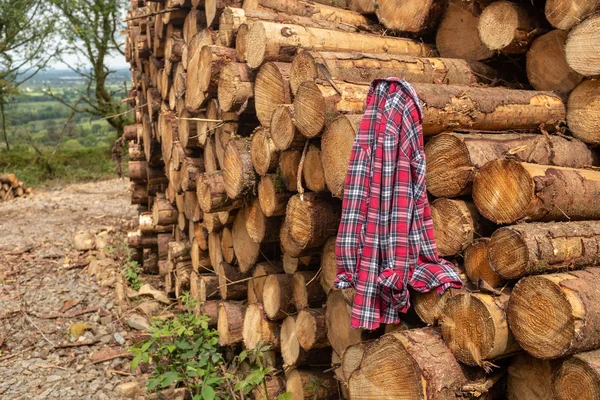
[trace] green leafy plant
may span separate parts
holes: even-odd
[[[274,372],[273,368],[266,366],[264,362],[264,353],[271,348],[262,344],[253,350],[244,350],[230,361],[226,360],[219,345],[218,332],[209,327],[209,318],[204,315],[196,315],[193,311],[200,304],[185,294],[182,300],[186,310],[171,319],[158,319],[153,322],[151,328],[151,337],[136,344],[130,349],[134,357],[130,366],[134,369],[141,363],[151,364],[153,369],[147,384],[147,392],[155,392],[173,385],[186,388],[194,400],[209,400],[242,399],[259,385],[266,385],[266,377]],[[281,395],[278,400],[285,400],[285,395]]]
[[[122,269],[122,273],[125,278],[130,284],[135,291],[139,290],[144,283],[140,277],[141,268],[137,261],[129,261],[123,265]]]

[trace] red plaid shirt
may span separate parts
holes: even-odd
[[[461,280],[451,263],[438,257],[425,184],[425,164],[422,129],[422,111],[418,97],[412,87],[403,80],[391,78],[373,81],[367,98],[366,110],[353,146],[345,184],[342,215],[336,243],[337,275],[335,286],[340,289],[354,287],[356,292],[352,310],[351,326],[355,328],[376,329],[381,323],[392,324],[400,322],[399,312],[406,312],[410,306],[409,286],[420,292],[427,292],[435,288],[440,295],[449,287],[461,287]]]

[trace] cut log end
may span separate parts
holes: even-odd
[[[480,280],[495,288],[499,287],[504,283],[504,279],[491,267],[488,257],[489,247],[488,249],[489,238],[484,238],[476,241],[464,251],[464,266],[466,273],[470,280],[476,284],[480,283]]]
[[[560,357],[575,339],[577,321],[574,317],[576,312],[566,296],[561,289],[560,284],[547,278],[556,275],[534,276],[522,279],[513,289],[507,312],[508,319],[512,332],[523,349],[535,357],[544,359]]]
[[[257,173],[262,176],[275,170],[278,164],[279,158],[279,154],[276,150],[273,140],[269,137],[267,129],[259,128],[253,133],[251,147],[251,155],[254,168]]]
[[[486,218],[496,223],[511,223],[523,217],[532,200],[534,190],[524,189],[534,187],[534,183],[530,175],[520,163],[502,159],[489,162],[478,171],[473,187],[473,199],[480,213]]]
[[[425,147],[426,161],[426,183],[428,191],[433,195],[437,197],[453,197],[462,194],[466,192],[473,172],[473,168],[468,151],[464,142],[454,135],[441,134],[432,138]]]
[[[460,200],[440,198],[431,203],[431,213],[438,252],[440,256],[453,256],[463,251],[468,245],[472,243],[479,228],[479,216],[473,204]]]
[[[533,39],[533,31],[535,27],[527,9],[517,4],[506,1],[498,1],[485,8],[481,14],[478,26],[479,36],[481,40],[490,50],[497,51],[502,51],[508,53],[524,53],[527,49],[529,41]]]
[[[313,56],[307,50],[298,54],[293,60],[290,75],[290,84],[293,95],[296,95],[297,91],[301,84],[307,81],[313,82],[318,76],[318,68]]]
[[[294,110],[292,105],[286,104],[280,104],[273,112],[270,123],[271,137],[275,146],[278,150],[283,151],[292,148],[299,147],[303,142],[303,137],[299,135],[294,124]]]
[[[509,228],[501,228],[494,233],[488,247],[488,259],[495,272],[507,279],[516,279],[526,274],[529,259],[528,248],[521,235]]]
[[[327,186],[332,195],[338,198],[342,198],[346,174],[356,133],[362,119],[360,115],[340,116],[329,125],[323,135],[321,143],[322,157],[322,161],[325,179]]]
[[[317,85],[313,82],[305,82],[300,85],[297,91],[294,101],[294,106],[295,116],[294,121],[295,125],[302,135],[308,138],[312,138],[318,136],[325,124],[326,114],[326,107],[325,100]]]
[[[245,55],[247,64],[252,68],[258,68],[263,63],[266,52],[267,36],[263,23],[254,23],[249,29],[245,39],[245,45],[246,53]],[[238,34],[239,36],[239,29]]]
[[[600,144],[600,114],[598,111],[600,108],[600,80],[586,80],[577,86],[570,95],[568,103],[567,121],[570,129],[574,136],[584,142],[591,144]]]
[[[597,45],[600,35],[600,14],[596,13],[579,24],[570,31],[565,48],[567,62],[572,69],[585,76],[591,77],[600,75],[600,67],[598,62],[600,55]]]
[[[591,351],[593,352],[582,353],[574,356],[565,362],[558,372],[554,381],[554,392],[558,400],[568,400],[572,399],[591,400],[600,398],[600,351]]]
[[[257,118],[263,126],[267,127],[270,125],[273,113],[278,105],[291,103],[291,97],[289,85],[289,76],[290,64],[275,62],[270,62],[263,65],[260,69],[256,77],[254,95],[255,93],[255,105]]]

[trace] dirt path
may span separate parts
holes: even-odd
[[[77,231],[106,232],[121,234],[120,229],[128,225],[136,209],[129,204],[128,182],[123,179],[102,182],[74,185],[58,190],[35,194],[31,197],[0,204],[0,399],[119,399],[114,388],[129,371],[129,359],[119,358],[104,362],[93,363],[94,359],[103,355],[108,351],[120,351],[126,348],[118,343],[126,333],[118,317],[119,313],[110,279],[90,278],[84,266],[95,253],[79,253],[72,247],[72,238]],[[70,334],[70,328],[77,323],[84,323],[85,333],[77,339]]]

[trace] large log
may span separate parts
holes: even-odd
[[[586,80],[581,83],[572,91],[568,101],[568,108],[567,119],[569,128],[574,136],[587,143],[594,145],[600,144],[600,81],[596,80]]]
[[[419,33],[426,31],[436,26],[448,1],[430,0],[407,0],[399,2],[395,0],[377,0],[376,14],[380,22],[389,29],[396,30],[404,32]]]
[[[508,369],[507,388],[507,396],[508,400],[527,400],[531,399],[548,400],[555,399],[552,386],[554,376],[562,362],[555,360],[539,360],[524,352],[514,356]]]
[[[480,213],[486,218],[496,223],[510,223],[523,219],[538,221],[557,221],[595,219],[600,219],[600,172],[590,170],[532,164],[500,159],[489,162],[477,172],[473,185],[473,199]]]
[[[281,352],[284,364],[284,367],[288,367],[302,365],[326,365],[330,363],[331,359],[331,350],[327,351],[324,349],[314,349],[306,350],[300,346],[297,334],[296,316],[288,316],[283,320],[281,327]]]
[[[461,59],[478,61],[487,59],[492,57],[494,52],[487,47],[481,40],[478,33],[478,25],[481,12],[480,4],[475,0],[450,0],[436,33],[436,47],[442,57],[456,58]]]
[[[258,187],[258,197],[261,209],[267,217],[281,216],[285,215],[287,204],[289,199],[294,193],[286,191],[280,177],[276,174],[267,174],[261,178]]]
[[[413,86],[420,98],[424,113],[423,118],[423,134],[431,135],[458,128],[477,130],[535,129],[542,125],[551,130],[565,119],[565,106],[559,97],[549,92],[526,91],[501,88],[488,88],[453,85],[415,84]],[[302,134],[309,138],[317,136],[325,126],[332,122],[340,113],[355,114],[363,113],[369,86],[351,84],[338,81],[335,88],[328,84],[309,82],[305,82],[299,87],[294,102],[295,124]]]
[[[426,179],[428,192],[437,197],[455,197],[471,193],[473,179],[478,170],[490,161],[509,156],[517,160],[530,163],[580,168],[597,164],[599,160],[596,154],[583,143],[575,140],[571,140],[558,136],[531,134],[469,134],[443,133],[432,138],[425,147],[425,152],[427,163]]]
[[[310,49],[316,51],[338,51],[376,53],[385,53],[418,56],[429,56],[432,51],[428,45],[408,39],[378,36],[374,35],[345,32],[288,24],[282,24],[266,22],[255,22],[249,30],[246,45],[246,59],[250,67],[256,68],[268,61],[291,61],[299,49]]]
[[[571,269],[578,269],[597,265],[598,261],[597,251],[600,247],[600,222],[583,221],[581,222],[549,223],[540,223],[520,224],[501,228],[493,234],[488,245],[488,258],[491,268],[502,277],[509,279],[516,279],[527,275],[556,272]]]
[[[547,0],[545,4],[545,15],[548,21],[555,27],[562,30],[569,30],[582,21],[596,10],[600,8],[600,1],[596,0]]]
[[[402,78],[412,83],[439,83],[465,85],[470,85],[478,83],[489,83],[496,75],[496,71],[484,64],[460,59],[426,58],[387,54],[346,53],[303,51],[294,58],[290,75],[291,92],[296,93],[299,86],[305,81],[326,80],[330,78],[351,83],[369,84],[375,79],[381,79],[393,76]]]
[[[277,150],[283,151],[290,149],[298,149],[303,147],[306,139],[298,131],[293,123],[294,115],[293,105],[289,104],[280,104],[274,111],[271,118],[270,127],[270,135]]]
[[[233,49],[227,47],[215,46],[204,46],[200,52],[198,65],[197,67],[201,69],[198,75],[198,79],[195,83],[199,88],[204,93],[206,97],[212,97],[217,96],[218,92],[217,91],[220,75],[223,68],[230,63],[237,62],[237,52]]]
[[[599,67],[600,53],[597,44],[600,39],[600,14],[597,13],[591,16],[571,30],[568,37],[565,50],[567,62],[572,69],[585,76],[593,76],[600,75],[600,65]]]
[[[505,311],[509,297],[509,293],[502,293],[498,296],[478,293],[465,293],[457,295],[448,300],[442,312],[440,323],[444,340],[458,361],[468,365],[477,366],[489,366],[489,362],[498,358],[506,357],[511,355],[520,349],[509,329],[506,319]]]
[[[323,245],[328,238],[336,233],[338,228],[341,215],[341,209],[338,202],[325,195],[311,192],[303,195],[296,195],[289,200],[287,208],[285,223],[289,230],[290,235],[292,239],[301,249],[312,248]]]
[[[257,182],[256,175],[252,164],[251,147],[251,143],[250,139],[242,138],[231,140],[227,145],[224,157],[223,170],[224,184],[226,192],[229,198],[233,199],[237,199],[253,190]]]
[[[233,345],[242,341],[243,339],[243,327],[244,317],[247,306],[240,302],[219,302],[217,328],[219,335],[219,344],[223,346]]]
[[[273,321],[268,320],[264,311],[262,304],[258,303],[248,306],[244,317],[243,336],[244,345],[246,348],[251,350],[256,348],[259,344],[271,346],[272,349],[279,349],[280,345],[280,327],[278,323]]]
[[[467,248],[477,237],[485,236],[491,233],[490,224],[485,221],[480,215],[473,203],[460,200],[456,200],[441,198],[431,203],[431,212],[438,254],[444,257],[457,255]]]
[[[565,45],[568,33],[557,29],[535,39],[527,53],[526,68],[527,76],[530,83],[536,90],[553,91],[564,94],[569,93],[583,79],[582,75],[576,72],[567,64],[565,52]]]
[[[322,158],[325,179],[327,187],[334,197],[343,198],[343,191],[345,184],[345,180],[353,144],[362,119],[362,115],[345,115],[339,117],[329,125],[323,134],[321,142]]]
[[[597,328],[600,323],[600,289],[600,268],[590,268],[586,270],[527,277],[520,280],[513,289],[507,311],[508,320],[512,333],[523,349],[535,357],[545,359],[553,359],[584,351],[600,348],[600,332]]]
[[[268,276],[265,281],[263,291],[263,302],[266,315],[272,320],[281,320],[294,311],[293,296],[293,276],[286,274],[274,274]]]
[[[541,23],[538,19],[533,8],[520,4],[507,1],[497,1],[484,8],[479,18],[478,29],[480,40],[491,50],[509,54],[518,54],[525,53],[533,39],[542,32],[541,28]]]
[[[291,63],[269,62],[262,65],[256,76],[254,87],[256,115],[262,125],[266,127],[270,126],[272,114],[277,107],[282,104],[290,104],[292,99],[290,85],[289,81],[290,77]]]
[[[234,63],[232,62],[224,66],[221,71],[218,87],[218,99],[220,107],[224,111],[238,111],[246,109],[254,95],[254,85],[255,75],[253,71],[248,67],[246,63]]]
[[[470,281],[474,283],[475,287],[481,286],[482,281],[484,282],[492,288],[497,288],[502,286],[505,280],[494,270],[490,264],[488,256],[488,246],[490,239],[488,238],[481,238],[474,241],[464,252],[464,269]]]
[[[326,305],[326,317],[327,338],[333,349],[338,354],[343,354],[346,349],[350,346],[361,342],[363,338],[363,330],[351,328],[351,311],[344,298],[339,290],[329,292]]]
[[[153,205],[152,210],[153,220],[155,225],[171,225],[176,223],[178,216],[178,212],[167,199],[163,198],[156,198]]]
[[[351,398],[356,400],[367,399],[420,399],[424,398],[434,400],[456,399],[456,395],[468,381],[463,370],[441,338],[439,332],[432,328],[419,329],[386,334],[366,349],[359,369],[354,372],[350,378],[349,385]]]
[[[553,386],[555,395],[558,400],[580,399],[581,400],[591,400],[600,398],[600,350],[596,350],[588,352],[577,354],[566,360],[558,371],[555,377]]]

